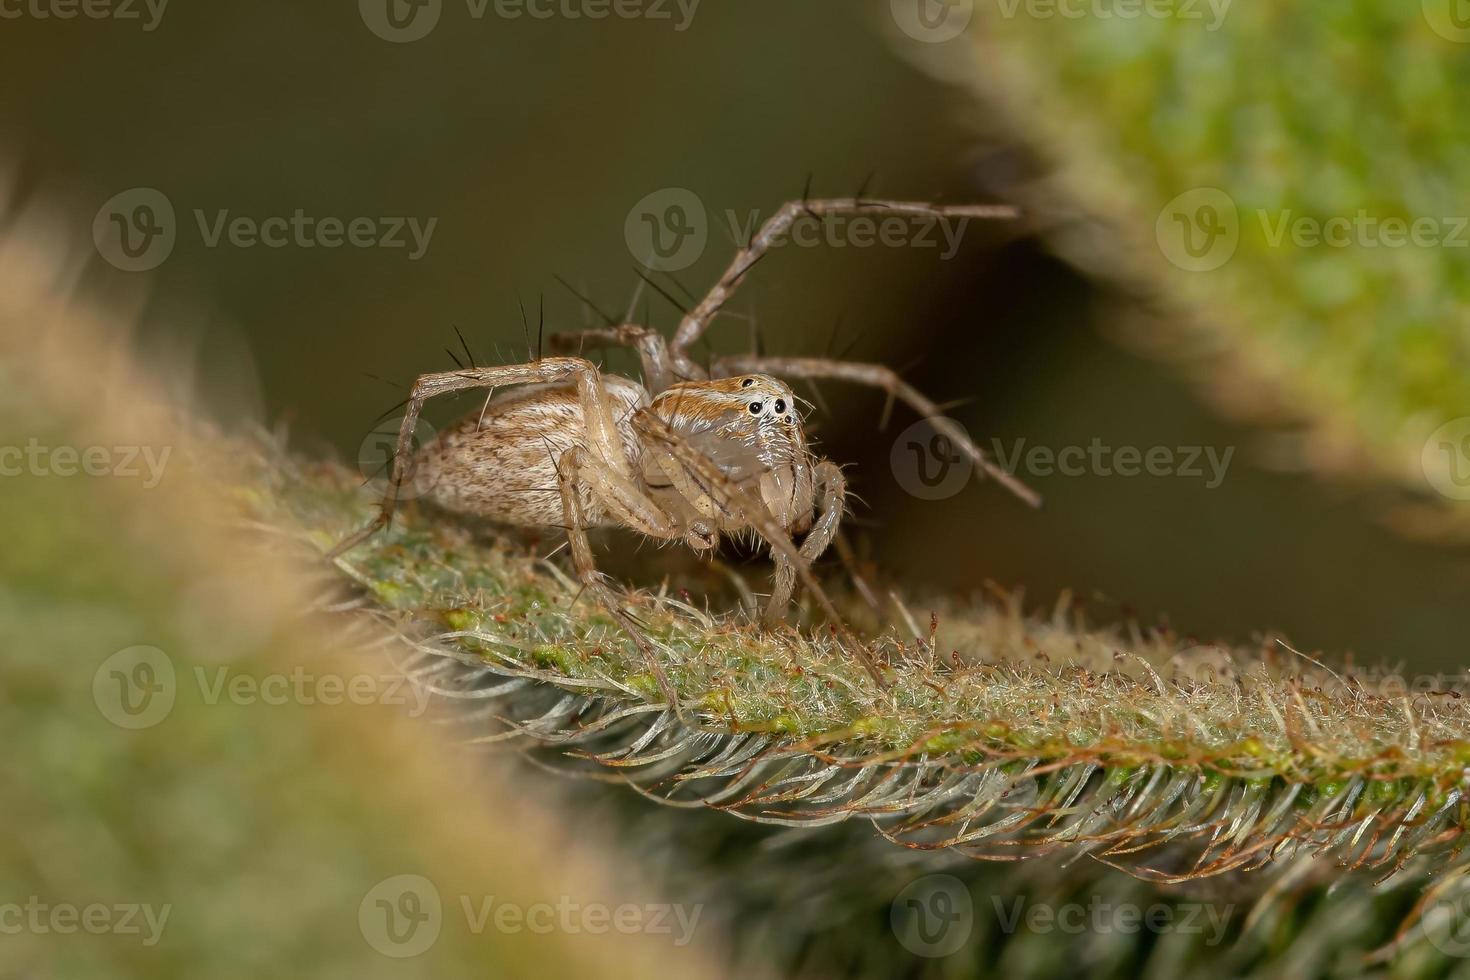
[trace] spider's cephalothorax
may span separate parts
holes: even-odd
[[[783,531],[797,535],[811,528],[815,505],[814,470],[818,462],[809,450],[794,394],[786,384],[765,375],[747,375],[735,378],[677,383],[656,396],[651,410],[692,447],[712,461],[725,476],[752,489]],[[717,528],[724,532],[738,532],[746,529],[731,523],[726,515]]]
[[[841,380],[878,387],[917,410],[980,468],[1035,505],[1037,496],[986,458],[959,426],[941,416],[939,408],[885,366],[815,358],[750,356],[719,358],[701,367],[689,353],[754,264],[787,234],[797,217],[857,214],[952,219],[1014,217],[1014,210],[1003,206],[942,207],[910,202],[839,199],[790,201],[760,227],[703,300],[684,315],[671,341],[642,326],[622,324],[550,337],[554,350],[580,353],[584,347],[629,346],[638,352],[645,383],[606,374],[580,356],[548,357],[517,365],[466,368],[418,377],[406,405],[388,487],[375,520],[334,548],[335,557],[388,524],[407,479],[449,509],[525,526],[560,525],[566,529],[577,574],[643,650],[667,700],[678,703],[651,646],[597,572],[585,529],[605,524],[628,527],[660,540],[682,540],[698,550],[714,548],[722,534],[749,534],[767,546],[776,568],[766,617],[779,617],[791,601],[798,576],[832,620],[841,621],[809,569],[836,537],[847,490],[838,466],[811,455],[791,389],[776,377]],[[472,413],[414,455],[410,447],[423,402],[438,395],[487,387],[494,392],[480,411]],[[880,685],[883,680],[860,645],[856,650]]]

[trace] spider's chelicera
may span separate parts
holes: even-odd
[[[943,207],[919,203],[839,199],[789,202],[760,227],[707,296],[683,317],[671,342],[644,326],[625,324],[555,335],[549,339],[558,353],[613,346],[632,347],[640,357],[645,383],[605,373],[581,356],[551,356],[525,364],[470,368],[420,376],[406,404],[388,488],[374,521],[333,549],[338,556],[388,525],[407,478],[429,488],[428,499],[448,509],[520,526],[564,526],[578,575],[647,655],[667,698],[673,696],[646,640],[597,571],[585,529],[621,525],[660,540],[681,540],[700,552],[716,548],[722,535],[750,534],[766,545],[776,568],[765,618],[783,616],[799,578],[835,624],[841,620],[810,569],[835,538],[844,512],[846,483],[837,465],[811,453],[791,388],[779,378],[841,380],[880,388],[917,411],[983,470],[1035,505],[1036,495],[986,458],[959,426],[941,415],[937,406],[884,365],[798,357],[734,356],[700,366],[688,354],[751,267],[802,214],[890,214],[977,218],[1013,217],[1015,211],[1003,206]],[[486,403],[414,454],[411,440],[423,403],[434,396],[473,389],[493,389]]]

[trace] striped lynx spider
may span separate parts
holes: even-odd
[[[1035,506],[1035,494],[989,460],[937,406],[886,366],[807,357],[731,356],[700,366],[689,354],[749,271],[802,215],[894,215],[989,219],[1016,215],[1005,206],[949,206],[849,198],[789,202],[758,228],[707,295],[682,318],[671,342],[644,326],[623,324],[553,335],[552,350],[562,353],[619,346],[638,352],[644,383],[605,373],[581,356],[550,356],[522,364],[464,369],[421,375],[412,386],[394,454],[391,478],[375,519],[333,549],[334,558],[389,525],[405,481],[422,481],[427,499],[449,510],[525,527],[564,527],[578,577],[652,661],[652,648],[597,571],[586,529],[620,525],[662,541],[682,541],[698,552],[711,552],[724,535],[750,534],[764,544],[774,563],[774,577],[764,617],[770,622],[785,614],[799,578],[834,624],[842,621],[810,569],[833,541],[845,511],[846,483],[838,466],[811,453],[792,389],[780,378],[843,381],[880,388],[917,411],[984,471]],[[482,410],[467,416],[414,454],[411,442],[421,408],[429,398],[470,389],[492,389]],[[672,694],[655,662],[654,671],[666,695]]]

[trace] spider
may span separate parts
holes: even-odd
[[[712,552],[723,535],[750,534],[764,544],[774,562],[773,586],[764,612],[767,622],[784,614],[799,578],[835,625],[843,622],[810,570],[836,537],[844,512],[847,484],[838,466],[811,453],[792,389],[781,378],[838,380],[876,387],[913,408],[983,470],[1033,506],[1040,504],[1035,493],[990,461],[954,421],[886,366],[820,358],[747,356],[719,357],[702,367],[688,355],[751,268],[801,216],[878,214],[976,218],[1015,217],[1016,211],[1006,206],[952,206],[847,198],[788,202],[763,223],[706,296],[684,315],[670,342],[651,329],[629,323],[553,335],[552,348],[564,355],[587,348],[630,347],[639,354],[644,383],[605,373],[581,356],[547,356],[524,364],[471,368],[421,375],[412,386],[396,446],[389,484],[374,520],[333,549],[334,558],[389,525],[404,482],[413,478],[437,506],[518,526],[565,527],[577,576],[644,652],[666,697],[677,703],[645,637],[597,571],[586,529],[616,524],[663,541],[681,540],[697,552]],[[413,455],[411,442],[422,404],[439,394],[491,388],[485,403]],[[880,687],[884,681],[864,649],[855,647]]]

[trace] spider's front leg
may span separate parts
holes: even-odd
[[[799,548],[799,560],[808,567],[824,554],[836,536],[845,512],[847,485],[840,468],[829,460],[822,460],[814,467],[813,480],[820,496],[818,516]],[[795,589],[796,567],[785,556],[773,550],[775,569],[772,594],[765,613],[767,621],[781,618],[790,602]]]
[[[644,441],[644,450],[669,477],[672,485],[699,513],[713,513],[728,525],[749,528],[767,545],[777,568],[777,581],[766,615],[787,606],[798,577],[837,629],[848,638],[850,648],[860,658],[865,669],[881,688],[886,683],[867,649],[847,629],[836,608],[810,569],[811,560],[829,545],[841,515],[841,504],[832,505],[832,492],[845,493],[845,484],[835,465],[821,471],[825,484],[823,515],[812,531],[812,557],[794,544],[785,529],[775,519],[758,494],[722,472],[717,465],[650,411],[644,410],[633,415],[634,424]],[[793,576],[793,582],[782,588],[781,576]]]
[[[702,378],[707,374],[689,355],[689,347],[698,341],[730,299],[749,271],[783,239],[795,222],[804,216],[819,220],[832,216],[903,216],[936,220],[959,219],[963,223],[972,220],[1012,219],[1020,216],[1016,208],[1006,205],[939,205],[923,202],[858,198],[806,199],[788,202],[771,215],[738,251],[724,273],[702,300],[681,319],[669,349],[669,356],[675,373],[682,378]]]
[[[958,424],[941,414],[939,406],[904,380],[892,369],[884,365],[843,361],[826,358],[795,357],[735,356],[715,360],[713,373],[717,377],[729,377],[746,373],[764,373],[783,378],[798,378],[810,380],[838,380],[881,389],[887,393],[891,404],[895,399],[903,402],[931,423],[933,427],[986,473],[1032,507],[1041,507],[1041,496],[988,457]]]

